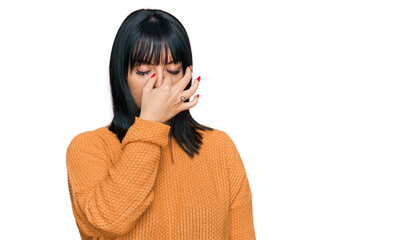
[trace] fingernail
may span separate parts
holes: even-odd
[[[189,67],[192,72],[192,66],[190,65]]]
[[[151,78],[155,76],[156,74],[157,73],[153,73],[153,76],[152,74]]]
[[[200,82],[200,78],[202,78],[200,76],[196,79]]]
[[[197,96],[199,99],[199,94]]]

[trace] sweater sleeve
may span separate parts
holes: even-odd
[[[230,186],[230,233],[231,239],[242,239],[251,240],[256,239],[253,220],[252,199],[252,194],[246,172],[240,155],[232,139],[225,133],[226,145],[225,153]]]
[[[93,237],[107,237],[112,238],[124,235],[131,231],[138,222],[141,216],[150,205],[154,196],[153,188],[156,178],[161,152],[161,147],[167,145],[170,126],[162,123],[143,119],[136,117],[134,123],[127,132],[121,144],[122,151],[114,164],[112,166],[104,141],[94,133],[90,131],[79,134],[71,141],[66,152],[66,159],[69,188],[73,211],[78,228],[86,235]]]

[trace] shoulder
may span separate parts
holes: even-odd
[[[92,135],[91,131],[83,131],[85,132],[78,133],[73,137],[69,144],[68,149],[71,148],[72,148],[85,144],[89,144],[90,139],[94,138],[93,137],[93,133]]]
[[[70,142],[67,148],[67,152],[72,151],[74,151],[84,149],[93,149],[102,148],[106,146],[105,140],[106,136],[105,129],[102,129],[105,127],[101,127],[96,129],[81,132],[75,135]]]
[[[102,129],[96,129],[94,130],[86,131],[76,134],[70,142],[66,150],[66,162],[68,166],[84,166],[87,161],[93,164],[102,163],[110,163],[111,157],[111,149],[109,149],[109,145],[105,138],[103,138],[103,133],[101,133]]]
[[[98,129],[84,131],[76,134],[72,139],[70,142],[70,144],[77,143],[88,143],[89,141],[93,141],[97,139],[99,135],[99,132],[102,131],[99,127]]]
[[[213,143],[216,150],[220,151],[220,155],[226,163],[230,169],[244,170],[242,158],[234,141],[228,132],[223,130],[215,129],[211,133],[207,135],[207,141]]]
[[[222,130],[215,128],[209,127],[213,129],[212,131],[210,130],[202,131],[198,130],[203,133],[203,142],[205,142],[210,145],[221,146],[228,146],[229,144],[233,144],[233,142],[230,136],[223,130]]]
[[[210,127],[214,130],[213,131],[209,131],[203,132],[203,144],[202,149],[210,154],[214,152],[216,156],[227,161],[231,158],[234,156],[232,155],[238,154],[236,147],[234,143],[234,142],[230,136],[226,131]]]

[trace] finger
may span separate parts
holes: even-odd
[[[186,71],[182,79],[179,80],[175,85],[176,87],[176,84],[179,92],[180,90],[180,92],[184,90],[184,89],[190,81],[192,76],[192,70],[188,67],[187,66]]]
[[[143,88],[143,89],[147,89],[148,90],[153,89],[154,86],[156,81],[155,72],[152,76],[147,79],[145,84]]]
[[[199,97],[195,96],[194,96],[192,100],[193,101],[185,102],[183,103],[180,108],[179,111],[183,111],[189,109],[193,107],[198,103],[199,99]]]
[[[188,89],[184,91],[183,91],[182,95],[187,97],[188,98],[193,95],[194,95],[194,94],[198,88],[200,83],[199,82],[200,78],[201,79],[199,75],[199,80],[195,79],[189,89]]]

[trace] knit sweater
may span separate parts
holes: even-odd
[[[252,194],[243,163],[233,141],[223,130],[201,131],[204,138],[199,152],[193,159],[182,150],[175,139],[167,137],[171,127],[165,124],[136,117],[134,123],[128,130],[121,143],[117,136],[106,127],[80,133],[73,138],[66,151],[66,161],[70,198],[75,221],[82,240],[90,239],[95,240],[169,239],[241,239],[246,240],[255,239],[252,205]]]

